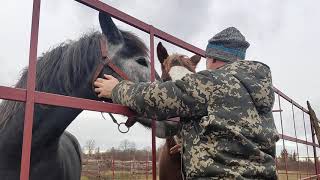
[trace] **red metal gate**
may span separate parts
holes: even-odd
[[[274,110],[274,114],[275,120],[279,134],[281,139],[278,143],[277,150],[277,169],[280,179],[318,179],[319,175],[319,166],[317,153],[319,153],[320,147],[316,138],[314,129],[310,120],[309,111],[300,105],[276,88],[274,88],[277,95],[276,102],[274,106],[278,108],[277,110]],[[290,149],[292,150],[291,154],[287,151]],[[291,148],[287,147],[291,144]],[[286,116],[283,115],[287,112]]]
[[[119,105],[78,98],[59,95],[35,91],[35,81],[38,39],[40,4],[41,0],[33,0],[33,7],[31,33],[29,56],[29,67],[27,83],[27,89],[23,89],[0,86],[0,98],[3,99],[25,102],[25,115],[21,167],[20,180],[29,180],[30,158],[34,109],[34,103],[61,106],[96,111],[101,111],[122,114],[128,116],[133,116],[132,112],[126,107]],[[304,108],[283,93],[279,90],[275,88],[278,98],[278,109],[273,111],[275,116],[279,116],[280,123],[277,127],[282,139],[282,151],[285,157],[277,158],[278,172],[281,178],[289,179],[292,174],[297,175],[297,178],[303,178],[305,179],[317,177],[319,173],[319,168],[317,156],[317,152],[320,146],[316,143],[316,139],[313,128],[308,120],[309,112]],[[204,51],[175,37],[137,19],[99,1],[95,0],[75,0],[98,11],[106,12],[115,18],[150,34],[150,43],[151,75],[151,80],[155,80],[154,59],[154,36],[159,38],[189,51],[204,57]],[[298,171],[291,171],[288,162],[288,156],[284,154],[287,150],[286,146],[287,142],[295,143],[297,152],[297,163]],[[152,135],[152,166],[153,180],[156,180],[156,159],[155,128],[153,122]],[[304,136],[303,140],[297,133],[296,120],[297,120],[294,108],[299,109],[302,114],[302,121],[304,125]],[[286,102],[290,103],[292,107],[292,121],[284,121],[282,115],[284,113],[282,107],[282,99]],[[293,123],[294,135],[289,135],[283,128],[287,126],[283,123]],[[305,173],[301,170],[304,163],[306,162],[299,159],[307,158],[307,166],[311,165],[314,167],[306,167],[315,171]],[[298,156],[302,146],[307,146],[307,153],[306,157]],[[310,145],[312,147],[309,152]],[[312,140],[309,139],[311,135]],[[284,166],[282,171],[283,162]]]

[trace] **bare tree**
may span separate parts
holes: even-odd
[[[124,140],[122,140],[119,145],[119,149],[121,149],[123,151],[129,151],[127,150],[131,151],[136,149],[136,145],[135,143],[130,141],[126,139]]]
[[[99,156],[100,152],[100,147],[97,147],[95,150],[95,154],[98,154]]]
[[[122,140],[119,145],[119,149],[124,150],[122,151],[126,151],[129,147],[130,141],[126,139],[124,140]]]
[[[133,142],[131,142],[129,148],[131,151],[135,151],[136,149],[136,144]]]
[[[87,150],[89,155],[92,155],[95,148],[95,140],[91,139],[90,139],[86,141],[86,145],[85,146]]]
[[[280,158],[284,160],[288,158],[288,153],[286,149],[285,148],[281,151],[280,156]]]

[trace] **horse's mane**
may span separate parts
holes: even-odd
[[[100,45],[99,45],[102,34],[96,31],[82,36],[78,41],[68,41],[63,43],[43,54],[38,59],[36,67],[36,90],[39,91],[54,93],[66,95],[70,95],[74,89],[83,84],[84,78],[91,78],[91,74],[94,69],[101,58]],[[2,126],[5,126],[6,122],[13,117],[16,113],[24,110],[24,103],[4,100],[0,105],[0,131]],[[121,31],[122,35],[126,42],[126,46],[131,47],[138,47],[129,49],[125,54],[136,51],[140,53],[147,54],[148,50],[144,43],[135,35],[126,31]],[[21,77],[14,87],[19,88],[26,88],[28,67],[22,71]]]

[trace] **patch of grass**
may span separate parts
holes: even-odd
[[[132,174],[131,172],[127,171],[115,171],[114,175],[114,179],[119,180],[145,180],[146,178],[146,174],[139,172],[141,173]],[[83,176],[82,175],[81,180],[109,180],[113,179],[112,176],[113,176],[112,171],[105,171],[102,175],[102,177],[98,178],[94,176]],[[148,177],[148,179],[152,179],[152,174],[149,174]],[[159,179],[158,175],[157,178],[158,179]]]
[[[85,176],[83,176],[82,175],[81,180],[89,180],[89,178]]]
[[[312,176],[311,174],[307,175],[307,172],[292,171],[288,171],[288,175],[287,175],[285,170],[279,170],[278,172],[279,180],[296,180],[298,179]],[[316,179],[315,177],[314,179]]]

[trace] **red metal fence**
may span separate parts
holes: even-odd
[[[281,140],[277,145],[277,169],[281,179],[290,179],[294,177],[307,179],[317,177],[320,169],[318,164],[317,153],[319,153],[319,146],[316,139],[313,128],[310,122],[308,111],[276,88],[274,89],[277,94],[277,106],[279,107],[274,110],[274,114],[278,130],[281,136]],[[35,91],[35,80],[37,53],[40,5],[41,0],[33,0],[33,8],[30,45],[29,58],[29,67],[27,83],[27,89],[23,89],[0,86],[0,98],[3,99],[25,102],[26,109],[25,113],[23,141],[20,180],[29,180],[30,157],[34,108],[34,103],[61,106],[96,111],[101,111],[122,114],[128,116],[133,116],[132,112],[124,106],[78,98],[65,96]],[[152,80],[154,80],[155,71],[154,68],[154,37],[157,37],[196,54],[204,56],[204,51],[156,28],[103,3],[96,0],[75,0],[98,11],[108,12],[113,17],[150,34],[150,55],[152,68],[151,73]],[[153,179],[156,180],[156,160],[155,129],[153,126],[152,131],[152,167]],[[285,111],[283,107],[283,103],[289,103],[291,109]],[[286,118],[283,116],[285,112],[291,113],[291,118]],[[301,118],[298,118],[297,112],[300,112]],[[290,154],[290,150],[294,149],[294,153]],[[293,127],[288,129],[289,125]],[[296,166],[291,165],[296,163]],[[301,126],[298,126],[299,122]],[[300,132],[301,127],[303,128]]]
[[[132,179],[130,180],[137,179],[148,179],[149,175],[152,174],[152,170],[150,169],[152,162],[149,157],[149,150],[135,151],[136,150],[122,151],[116,151],[112,150],[105,153],[97,153],[89,155],[89,154],[83,156],[82,163],[82,176],[91,179]]]
[[[277,110],[274,113],[275,122],[280,135],[281,139],[277,144],[277,169],[280,179],[314,179],[318,177],[320,168],[319,166],[317,154],[320,152],[319,145],[317,140],[315,134],[310,118],[308,110],[304,108],[276,88],[274,88],[277,95],[276,100],[277,100],[274,106]]]

